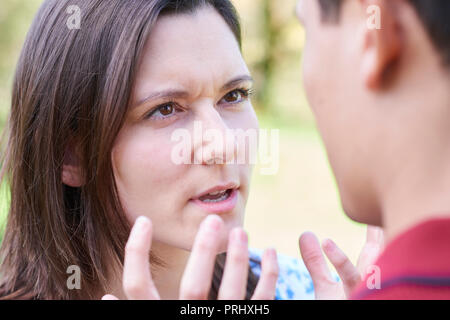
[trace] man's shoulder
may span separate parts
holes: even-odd
[[[450,299],[450,219],[440,218],[423,222],[404,232],[391,241],[374,264],[376,268],[372,268],[375,272],[368,274],[357,290],[352,295],[352,299]]]
[[[423,285],[419,283],[409,281],[409,279],[402,279],[400,277],[394,285],[382,284],[380,290],[372,289],[358,290],[351,298],[355,300],[450,300],[450,286],[432,285]]]

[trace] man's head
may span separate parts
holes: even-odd
[[[306,42],[303,54],[303,67],[305,88],[329,157],[339,188],[344,210],[352,219],[365,223],[383,225],[382,214],[393,190],[407,198],[406,184],[411,189],[438,174],[450,152],[450,39],[450,0],[299,0],[297,12],[306,30]]]

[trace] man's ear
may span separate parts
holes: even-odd
[[[66,149],[64,157],[63,165],[62,170],[62,182],[66,185],[73,187],[79,187],[83,185],[83,180],[81,167],[81,163],[80,159],[79,154],[76,149],[75,144],[70,143]]]
[[[401,30],[398,19],[396,1],[388,0],[360,0],[367,14],[367,23],[365,27],[362,67],[362,73],[363,79],[367,88],[374,90],[381,89],[386,82],[386,75],[391,67],[401,55]]]

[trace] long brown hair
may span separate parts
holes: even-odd
[[[167,14],[189,13],[205,5],[213,6],[226,22],[241,45],[241,32],[237,14],[230,0],[46,0],[37,13],[26,39],[17,67],[13,86],[11,111],[7,129],[8,143],[2,157],[1,181],[5,178],[10,188],[10,205],[5,233],[1,249],[0,298],[15,299],[92,299],[110,291],[107,281],[111,275],[106,273],[114,263],[119,267],[123,266],[124,249],[131,227],[125,216],[118,197],[111,162],[111,151],[116,137],[124,121],[136,68],[146,40],[159,16]],[[79,188],[70,187],[61,183],[62,164],[77,149],[85,183]],[[69,265],[79,265],[82,275],[81,290],[68,290],[66,284],[68,276],[67,269]],[[77,5],[81,14],[80,29],[69,29],[67,7]],[[217,260],[210,298],[216,298],[225,256],[221,255]],[[255,288],[256,278],[250,271],[247,294],[248,299]],[[162,263],[151,254],[151,262]]]

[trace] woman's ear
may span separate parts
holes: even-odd
[[[369,13],[369,8],[372,9],[371,14],[381,23],[369,23],[365,26],[363,55],[362,68],[362,76],[367,88],[374,90],[382,88],[385,83],[385,76],[390,67],[399,57],[401,53],[401,47],[400,22],[394,2],[390,0],[360,0],[367,9],[367,13]],[[372,19],[369,15],[367,19]]]
[[[66,185],[73,187],[79,187],[83,185],[83,182],[80,158],[74,144],[69,144],[66,150],[64,157],[62,172],[62,182]]]

